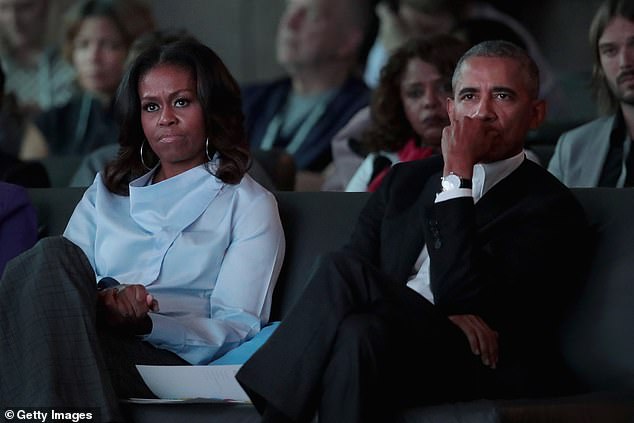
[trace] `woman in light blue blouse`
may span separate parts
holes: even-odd
[[[0,314],[0,337],[12,345],[28,345],[26,354],[10,346],[0,345],[0,398],[7,399],[6,405],[59,407],[76,406],[99,408],[103,421],[120,420],[117,397],[151,396],[135,369],[134,364],[206,364],[254,336],[268,321],[272,294],[284,254],[284,239],[275,198],[246,174],[250,159],[245,139],[238,86],[218,57],[208,47],[189,39],[145,50],[132,64],[118,89],[117,100],[121,129],[119,155],[91,185],[73,213],[62,238],[42,240],[20,264],[19,269],[0,280],[0,310],[11,309],[12,318]],[[24,307],[11,306],[3,297],[19,295],[28,298]]]

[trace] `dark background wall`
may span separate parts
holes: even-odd
[[[281,72],[274,59],[274,37],[277,20],[284,6],[284,0],[150,0],[150,4],[161,27],[186,28],[217,50],[240,80],[247,81],[262,79]],[[601,0],[539,0],[516,2],[498,0],[489,2],[522,22],[533,32],[551,63],[559,71],[573,71],[586,69],[591,61],[588,50],[587,31],[592,15]]]

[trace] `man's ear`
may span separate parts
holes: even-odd
[[[448,97],[446,101],[446,108],[451,125],[452,124],[453,124],[455,119],[454,118],[455,104],[453,98],[449,97]]]
[[[544,120],[546,115],[547,103],[543,100],[535,100],[532,106],[532,114],[530,124],[530,129],[535,129],[539,127]]]

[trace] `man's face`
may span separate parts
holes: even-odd
[[[277,56],[279,63],[290,69],[315,66],[326,62],[339,60],[341,56],[349,53],[343,49],[347,42],[350,24],[344,17],[342,4],[337,0],[288,0],[285,11],[280,21],[277,36]]]
[[[464,61],[460,69],[454,92],[454,98],[447,103],[451,124],[466,118],[476,119],[483,123],[485,133],[493,138],[491,147],[480,162],[492,162],[511,157],[522,150],[525,137],[528,131],[540,125],[545,113],[545,105],[543,101],[533,99],[530,92],[529,78],[521,64],[515,60],[507,58],[479,57],[472,57]]]
[[[615,17],[607,25],[598,42],[598,48],[601,66],[605,75],[606,80],[612,92],[619,101],[627,104],[634,105],[634,22],[622,17]]]
[[[0,0],[0,28],[13,48],[27,48],[34,47],[39,40],[46,22],[47,0]]]

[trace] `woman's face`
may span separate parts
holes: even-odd
[[[415,133],[419,135],[424,144],[435,146],[440,145],[442,131],[445,126],[450,125],[446,109],[446,99],[451,96],[451,90],[450,79],[442,76],[434,66],[417,58],[411,58],[408,63],[403,73],[400,84],[400,95],[405,114]]]
[[[108,17],[90,17],[83,20],[73,42],[73,52],[72,56],[73,64],[77,71],[79,84],[84,90],[101,96],[110,97],[114,94],[123,75],[127,50],[123,36],[115,25]]]
[[[205,152],[206,132],[203,110],[197,96],[197,90],[196,81],[191,71],[183,67],[170,64],[162,64],[151,69],[140,78],[138,91],[141,107],[141,122],[144,133],[152,149],[161,161],[161,176],[169,178],[201,164],[207,161]]]

